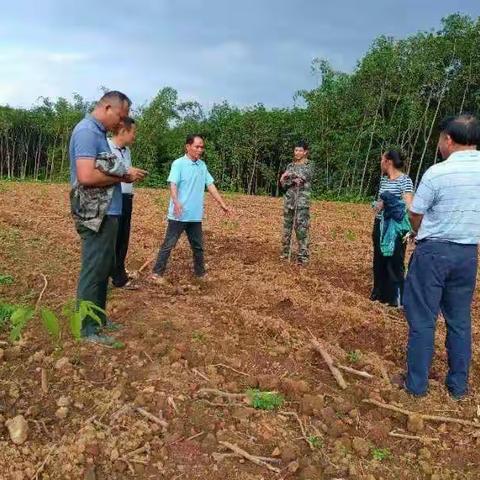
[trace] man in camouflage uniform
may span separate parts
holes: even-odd
[[[105,309],[108,281],[115,263],[115,246],[118,224],[118,218],[122,213],[122,205],[121,182],[134,182],[143,178],[146,173],[142,170],[130,167],[128,171],[111,151],[106,138],[106,131],[117,129],[128,115],[131,102],[122,92],[113,91],[105,94],[96,105],[93,111],[77,124],[72,133],[69,150],[72,189],[70,197],[71,201],[71,211],[77,231],[80,235],[82,246],[81,268],[77,292],[77,301],[86,300],[93,302],[100,308]],[[82,327],[82,335],[87,340],[98,343],[113,344],[114,338],[99,334],[99,325],[91,318],[85,318]],[[105,315],[98,315],[104,326],[116,326],[107,322]]]
[[[295,230],[298,246],[297,262],[302,265],[307,264],[309,257],[309,236],[311,184],[313,175],[313,167],[311,163],[308,159],[308,145],[304,142],[300,142],[295,146],[294,155],[294,161],[288,165],[286,170],[281,177],[280,183],[286,190],[284,197],[284,223],[282,241],[282,258],[286,258],[290,259],[292,255],[292,230]]]

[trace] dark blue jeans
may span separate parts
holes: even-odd
[[[447,330],[446,344],[449,370],[446,380],[446,385],[451,394],[460,396],[467,392],[468,384],[468,376],[471,357],[471,304],[476,282],[477,262],[477,246],[457,244],[449,242],[428,240],[419,242],[411,260],[406,280],[404,294],[404,306],[409,328],[407,355],[407,372],[406,387],[412,394],[421,395],[427,392],[429,371],[433,357],[436,320],[440,310],[445,318]]]
[[[205,274],[203,240],[202,222],[186,222],[171,220],[169,219],[166,233],[164,241],[159,251],[157,259],[152,272],[162,276],[165,272],[170,255],[172,250],[176,245],[182,233],[185,231],[192,250],[195,276],[201,277]]]

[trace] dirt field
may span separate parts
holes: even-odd
[[[61,350],[55,350],[37,318],[32,321],[19,344],[9,344],[7,331],[0,332],[0,479],[207,479],[211,480],[328,479],[392,480],[397,479],[480,479],[480,427],[412,417],[363,402],[368,399],[420,413],[462,419],[480,424],[479,353],[475,347],[471,376],[471,395],[460,403],[450,400],[443,385],[446,368],[443,325],[440,321],[429,396],[416,401],[389,383],[387,377],[403,372],[406,328],[402,313],[369,301],[371,257],[371,214],[369,206],[319,202],[313,206],[311,263],[305,269],[280,261],[281,200],[261,197],[229,196],[227,201],[235,207],[239,217],[227,220],[209,199],[204,224],[209,281],[199,286],[192,281],[190,250],[185,237],[174,252],[169,265],[167,287],[152,286],[141,276],[139,291],[111,291],[109,315],[125,327],[117,336],[127,347],[119,350],[75,343],[65,327]],[[0,286],[1,301],[34,306],[44,286],[43,275],[49,282],[40,303],[60,313],[63,303],[74,297],[79,264],[79,242],[68,212],[68,186],[0,183],[0,274],[13,276],[14,284]],[[133,271],[155,255],[165,231],[166,191],[138,190],[135,199],[132,238],[128,267]],[[199,391],[206,388],[241,394],[252,388],[282,393],[286,403],[272,411],[252,408],[241,396],[233,397]],[[348,388],[341,390],[319,354],[312,349],[309,331],[322,341],[336,363],[372,374],[372,380],[343,372]],[[22,414],[28,423],[28,439],[21,445],[13,444],[4,421]],[[234,444],[252,455],[269,458],[266,463],[280,473],[230,453],[224,442]],[[474,343],[478,344],[480,319],[477,299],[474,314]],[[42,369],[48,376],[48,392],[41,389]]]

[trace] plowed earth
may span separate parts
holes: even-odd
[[[362,401],[368,398],[420,413],[478,421],[480,399],[479,384],[479,299],[474,304],[474,352],[469,399],[458,403],[449,398],[443,385],[446,368],[443,320],[439,319],[429,396],[414,400],[384,378],[403,372],[407,327],[402,313],[368,301],[371,279],[371,214],[369,206],[322,202],[312,205],[311,263],[305,268],[279,260],[282,208],[280,199],[231,195],[226,200],[236,208],[237,217],[225,218],[208,198],[204,228],[209,280],[199,285],[193,281],[190,249],[183,237],[170,259],[166,286],[154,286],[147,280],[149,266],[139,280],[139,291],[111,290],[108,307],[110,317],[125,326],[116,336],[127,345],[119,350],[74,342],[65,326],[60,350],[55,349],[37,318],[31,321],[18,344],[10,344],[6,329],[0,335],[3,357],[0,361],[0,479],[207,479],[212,480],[323,479],[480,479],[480,428],[429,420],[407,429],[407,416]],[[60,314],[63,303],[74,297],[79,266],[79,241],[68,212],[68,186],[60,185],[0,183],[0,274],[13,276],[14,284],[0,286],[1,301],[34,306],[44,285],[43,274],[49,282],[40,303]],[[164,234],[167,191],[138,189],[135,198],[132,236],[127,268],[133,271],[155,256]],[[241,399],[231,400],[216,394],[200,395],[202,387],[243,394],[249,387],[282,393],[286,404],[274,411],[257,410]],[[335,362],[373,374],[372,380],[344,373],[348,388],[341,390],[320,355],[311,348],[311,334],[321,340]],[[22,414],[28,423],[28,438],[22,445],[14,445],[3,422]],[[277,459],[269,464],[281,471],[276,473],[230,453],[221,442],[234,444],[253,455]],[[137,406],[169,424],[164,428],[138,411]],[[48,377],[48,392],[41,389],[41,369]],[[412,436],[408,439],[392,436],[392,432]],[[67,411],[59,414],[59,405],[66,405]]]

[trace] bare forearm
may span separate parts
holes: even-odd
[[[178,194],[177,185],[174,183],[170,183],[170,195],[173,202],[176,203],[178,202]]]
[[[409,213],[410,221],[412,228],[414,232],[418,232],[422,223],[423,215],[414,213],[415,212],[410,211]]]
[[[107,187],[122,182],[123,178],[122,177],[110,176],[94,168],[85,178],[79,178],[79,183],[86,187]]]
[[[222,209],[227,209],[226,205],[223,200],[220,194],[213,183],[207,187],[207,188],[209,192]]]

